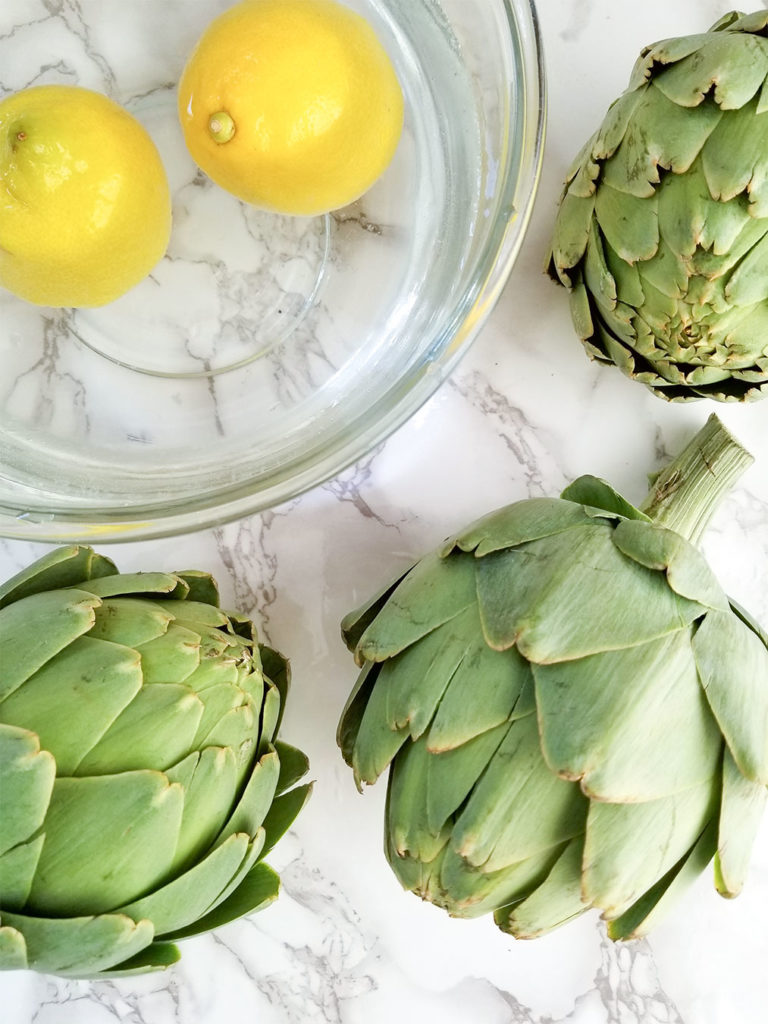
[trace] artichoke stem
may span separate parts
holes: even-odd
[[[678,533],[694,544],[698,543],[718,505],[744,471],[755,461],[752,456],[728,431],[714,413],[689,444],[654,480],[652,489],[640,508],[657,524]]]

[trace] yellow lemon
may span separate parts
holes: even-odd
[[[327,212],[358,199],[381,175],[394,155],[403,126],[403,95],[392,63],[367,20],[334,0],[245,0],[216,17],[199,40],[184,69],[179,88],[179,113],[186,142],[193,159],[217,184],[249,203],[286,214],[311,215]]]
[[[21,91],[0,102],[0,284],[30,302],[42,305],[74,307],[103,305],[115,299],[145,277],[165,252],[170,232],[171,210],[169,187],[158,152],[146,131],[126,110],[100,93],[74,86],[38,86]]]

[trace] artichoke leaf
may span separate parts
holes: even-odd
[[[121,716],[140,692],[142,683],[138,653],[128,648],[86,636],[77,639],[50,660],[21,687],[9,696],[2,705],[3,721],[33,730],[38,735],[42,746],[54,755],[59,776],[75,774],[81,762]],[[68,708],[66,716],[60,713],[61,706]]]
[[[246,695],[242,704],[226,713],[200,742],[200,746],[227,747],[231,748],[235,756],[238,776],[238,787],[244,785],[256,755],[260,752],[258,742],[259,710]]]
[[[533,666],[543,755],[551,770],[566,779],[580,780],[583,791],[591,798],[618,803],[637,803],[661,798],[710,779],[718,767],[723,739],[699,684],[689,630],[681,630],[645,644],[553,665]]]
[[[768,215],[768,115],[756,113],[757,99],[744,107],[741,113],[723,119],[710,137],[702,152],[702,166],[712,197],[726,203],[745,191],[748,195],[752,216],[762,218]]]
[[[276,734],[283,705],[277,687],[270,682],[266,687],[261,708],[260,737],[260,747],[262,748],[271,743]]]
[[[350,759],[356,785],[359,790],[363,782],[373,784],[392,761],[409,736],[408,723],[398,727],[392,721],[389,706],[389,690],[395,679],[398,668],[397,660],[385,662],[375,677],[356,732]],[[412,676],[406,672],[402,674],[406,681],[420,678],[415,672]],[[419,652],[422,644],[409,649],[408,653]],[[439,677],[435,674],[433,680],[439,682]],[[444,679],[443,684],[447,687],[448,680]],[[439,699],[439,694],[434,703]]]
[[[396,851],[391,842],[389,830],[385,830],[385,838],[384,849],[386,858],[396,877],[404,889],[415,893],[423,899],[428,900],[439,906],[443,906],[444,894],[439,883],[440,866],[447,849],[447,841],[433,861],[427,862]],[[387,809],[384,815],[389,815]]]
[[[583,280],[583,275],[580,270],[575,277],[572,289],[569,295],[569,305],[573,322],[576,330],[586,347],[592,358],[601,358],[600,354],[595,352],[590,340],[595,332],[595,328],[589,295]]]
[[[383,661],[406,649],[461,613],[475,601],[474,574],[472,560],[458,557],[442,559],[436,552],[420,561],[394,590],[387,602],[361,636],[356,653],[359,658],[371,661]]]
[[[369,700],[376,690],[375,683],[381,669],[381,663],[365,662],[360,672],[340,717],[336,739],[344,760],[351,768],[354,761],[354,753],[361,723]]]
[[[567,172],[565,180],[566,186],[561,197],[561,203],[566,195],[581,198],[593,197],[596,187],[596,183],[600,175],[601,165],[594,159],[593,148],[596,136],[592,136],[582,148],[574,159]]]
[[[595,216],[603,234],[617,254],[631,264],[641,260],[651,259],[658,250],[660,238],[659,229],[659,217],[656,194],[651,198],[645,199],[629,195],[603,184],[595,196]]]
[[[592,346],[603,353],[596,358],[604,358],[606,362],[614,362],[625,375],[648,384],[665,383],[653,369],[652,364],[638,357],[632,346],[627,346],[612,334],[597,317],[594,323],[595,336],[591,340]]]
[[[645,937],[666,913],[668,908],[676,902],[681,892],[687,888],[703,873],[715,853],[717,829],[715,820],[709,823],[693,846],[671,870],[620,916],[609,921],[608,928],[609,937],[614,940],[629,940]]]
[[[0,777],[2,781],[2,813],[0,817],[0,855],[32,837],[43,825],[54,785],[56,766],[54,757],[47,751],[41,750],[38,737],[32,732],[9,725],[0,722]]]
[[[203,691],[225,685],[239,687],[239,675],[238,666],[235,659],[211,659],[203,662],[189,675],[184,680],[184,685],[201,695],[205,703],[208,698],[204,695]],[[252,684],[249,678],[249,691],[258,704],[262,701],[260,694],[262,683],[260,673],[254,672],[256,679]]]
[[[166,771],[169,782],[180,784],[184,790],[184,802],[182,818],[171,870],[175,875],[185,870],[207,850],[211,847],[230,816],[238,789],[238,773],[235,755],[229,747],[212,747],[193,753]]]
[[[744,777],[736,765],[728,749],[726,747],[723,766],[723,789],[720,813],[715,875],[716,887],[720,894],[729,898],[735,897],[741,892],[747,876],[752,848],[768,802],[768,791],[765,786],[752,782]]]
[[[616,283],[617,293],[623,304],[634,310],[642,306],[645,300],[641,270],[645,272],[646,268],[655,266],[664,256],[665,247],[663,241],[660,247],[659,254],[653,259],[640,264],[629,264],[617,254],[602,235],[596,233],[595,237],[599,239],[602,252],[608,271]],[[683,280],[683,286],[687,280],[687,273]]]
[[[627,90],[612,103],[600,128],[596,134],[591,149],[593,159],[602,165],[607,160],[612,157],[623,141],[636,110],[643,100],[645,94],[643,90]]]
[[[169,683],[145,685],[79,762],[76,769],[77,776],[102,775],[144,769],[164,770],[184,758],[192,748],[195,735],[204,710],[203,702],[198,695],[182,684]]]
[[[724,203],[713,197],[703,166],[703,159],[698,159],[686,175],[667,175],[657,192],[660,234],[665,244],[677,258],[687,261],[689,277],[700,272],[713,279],[724,272],[756,243],[766,229],[751,216],[746,202]]]
[[[715,106],[704,104],[693,111],[682,108],[666,96],[661,85],[672,72],[655,80],[654,85],[644,91],[633,112],[632,119],[612,159],[605,165],[601,186],[607,185],[627,195],[647,199],[652,197],[660,180],[660,168],[678,174],[686,172],[700,153],[705,143],[722,117],[722,111]]]
[[[241,690],[251,698],[255,706],[261,707],[269,691],[275,691],[279,703],[277,720],[275,724],[275,734],[279,731],[286,698],[278,685],[266,676],[261,669],[261,659],[257,651],[251,650],[240,654],[235,662],[237,684]],[[229,664],[230,658],[221,658],[221,662]]]
[[[649,325],[659,348],[666,354],[668,350],[670,335],[677,342],[674,327],[679,318],[680,302],[656,288],[646,277],[643,281],[645,297],[645,302],[639,313],[640,317]],[[616,330],[612,331],[623,341],[636,348],[632,339],[627,340]],[[604,322],[610,330],[613,326],[609,318],[603,317]],[[682,353],[676,352],[676,357],[681,358]]]
[[[309,761],[307,755],[302,751],[281,740],[278,740],[273,744],[279,758],[279,775],[276,788],[275,795],[281,794],[296,784],[309,770]]]
[[[392,759],[408,734],[415,740],[426,731],[454,675],[473,646],[473,627],[477,614],[476,607],[472,604],[460,614],[383,664],[375,686],[369,698],[358,731],[353,762],[360,779],[373,782]],[[472,559],[466,559],[472,568]]]
[[[170,784],[163,774],[150,771],[133,771],[117,775],[77,778],[57,778],[45,822],[46,837],[28,902],[29,911],[60,916],[104,913],[161,884],[172,860],[180,830],[184,795],[179,784]]]
[[[22,934],[14,928],[0,925],[0,970],[19,970],[28,968],[26,944]]]
[[[663,40],[644,48],[634,66],[628,88],[631,91],[642,88],[668,70],[667,65],[673,65],[698,50],[708,41],[709,35],[701,33],[682,37],[675,37]]]
[[[729,602],[732,611],[747,627],[761,639],[766,648],[768,648],[768,630],[763,629],[759,623],[752,617],[748,611],[731,598]]]
[[[313,784],[309,783],[289,790],[275,798],[263,822],[262,827],[266,836],[261,852],[261,857],[265,856],[286,833],[306,803],[313,789]]]
[[[230,634],[237,637],[251,647],[257,647],[259,638],[255,625],[251,619],[245,614],[231,609],[224,612],[227,619],[227,629]]]
[[[44,841],[44,834],[40,833],[28,841],[19,844],[0,855],[0,891],[3,910],[21,910],[28,898]]]
[[[43,973],[69,975],[81,977],[92,975],[109,968],[137,954],[153,942],[154,928],[149,920],[135,921],[121,913],[96,916],[49,918],[2,912],[2,924],[20,933],[26,945],[28,967]]]
[[[428,812],[430,762],[432,758],[423,739],[406,746],[395,760],[390,773],[387,795],[386,828],[389,843],[399,857],[409,855],[425,863],[433,861],[448,841],[450,830],[445,820],[435,822],[436,827],[432,827]]]
[[[180,570],[172,574],[182,580],[186,588],[186,597],[180,592],[178,596],[184,599],[203,604],[218,607],[220,602],[218,585],[210,573],[198,570]]]
[[[247,659],[250,653],[247,643],[240,638],[226,632],[224,630],[189,620],[182,616],[175,618],[175,625],[198,637],[200,663],[225,656],[235,659]]]
[[[607,263],[601,235],[594,218],[590,227],[590,236],[583,263],[584,282],[592,297],[601,309],[604,316],[615,316],[617,310],[618,294],[617,283]]]
[[[552,849],[583,831],[589,803],[576,784],[562,780],[549,769],[541,753],[536,714],[513,721],[504,739],[495,752],[460,813],[453,829],[452,845],[456,852],[473,866],[491,873]]]
[[[522,693],[527,685],[532,685],[530,666],[515,650],[497,651],[487,646],[483,640],[479,616],[475,608],[467,616],[473,618],[472,637],[445,690],[429,727],[427,744],[430,751],[439,752],[459,747],[474,737],[506,722],[514,716]]]
[[[631,804],[591,803],[588,814],[583,869],[583,895],[585,900],[601,909],[607,919],[620,917],[677,864],[694,845],[717,812],[720,790],[719,771],[714,778],[689,789],[658,800]]]
[[[170,937],[176,940],[188,938],[220,927],[248,914],[264,909],[277,899],[280,887],[280,877],[266,864],[260,863],[250,869],[238,887],[221,903],[213,910],[192,924],[173,933]]]
[[[496,910],[494,920],[499,928],[519,939],[531,939],[539,937],[576,918],[589,909],[582,899],[581,886],[581,873],[584,843],[584,836],[577,836],[566,844],[545,880],[523,900]]]
[[[216,724],[227,713],[242,706],[246,698],[240,687],[233,683],[227,682],[220,682],[207,687],[201,691],[196,692],[203,705],[202,714],[198,722],[196,731],[191,745],[197,748],[205,745],[206,739]],[[191,677],[187,677],[183,685],[187,687]]]
[[[172,623],[164,634],[137,647],[141,657],[142,671],[145,684],[181,683],[197,669],[200,663],[200,650],[201,646],[199,634]]]
[[[650,523],[625,522],[618,523],[613,535],[613,540],[618,549],[630,558],[647,568],[665,572],[670,587],[678,595],[712,609],[728,611],[729,607],[728,600],[702,553],[678,533]]]
[[[747,14],[742,14],[736,11],[732,11],[715,24],[710,31],[715,31],[721,28],[730,28],[733,32],[756,33],[764,34],[768,21],[768,14],[764,11],[757,11]]]
[[[264,644],[258,644],[258,651],[265,682],[271,683],[276,690],[279,697],[279,708],[277,718],[274,725],[274,736],[280,731],[290,688],[291,676],[289,661],[282,653]]]
[[[606,256],[612,273],[620,279],[619,293],[624,301],[628,302],[637,310],[641,310],[646,300],[645,288],[648,283],[655,291],[672,300],[680,300],[685,298],[689,287],[690,267],[684,258],[673,250],[664,238],[662,233],[662,238],[657,255],[652,259],[636,265],[633,269],[637,275],[638,285],[628,289],[628,275],[625,270],[623,274],[619,268],[628,266],[606,246]],[[634,301],[639,292],[640,301]]]
[[[765,273],[765,267],[768,260],[768,231],[747,253],[729,278],[726,290],[727,300],[735,306],[749,306],[768,300],[768,277]],[[753,345],[753,351],[760,352],[758,345]],[[764,352],[766,343],[763,336],[762,347]]]
[[[87,586],[83,583],[82,588],[101,598],[122,596],[151,597],[158,595],[171,596],[177,600],[183,600],[188,593],[188,587],[184,581],[174,574],[161,572],[139,572],[135,573],[118,573],[108,576],[104,576],[88,581]]]
[[[353,652],[357,649],[361,637],[367,628],[374,620],[387,602],[394,591],[414,567],[412,564],[407,570],[398,572],[396,576],[385,584],[383,588],[361,606],[349,613],[342,619],[341,626],[342,637],[348,649]]]
[[[555,498],[534,498],[523,500],[491,513],[472,524],[446,544],[441,553],[445,557],[455,549],[474,554],[479,559],[489,554],[563,532],[571,527],[589,524],[591,516],[572,499],[567,501]]]
[[[654,79],[654,87],[668,98],[671,107],[706,109],[709,105],[703,102],[710,94],[714,85],[714,103],[719,110],[739,110],[752,100],[761,88],[768,72],[768,41],[750,33],[709,33],[699,51],[681,60]],[[690,114],[689,110],[683,109],[684,114]]]
[[[0,609],[29,595],[60,589],[66,587],[74,587],[83,582],[104,575],[114,574],[117,570],[113,562],[105,556],[97,554],[92,548],[80,545],[56,547],[0,586]]]
[[[225,842],[185,872],[166,884],[154,889],[148,895],[121,906],[117,912],[125,914],[135,920],[146,919],[151,920],[157,937],[167,937],[172,933],[191,924],[204,914],[237,872],[248,854],[251,844],[251,838],[245,834],[234,834]]]
[[[156,972],[164,970],[178,962],[181,956],[180,950],[173,943],[154,941],[142,951],[109,969],[100,971],[93,977],[97,980],[131,977],[136,975]]]
[[[88,636],[131,647],[135,647],[164,635],[175,616],[163,608],[159,602],[127,597],[103,598],[100,606],[96,609],[94,624]]]
[[[587,474],[581,476],[568,485],[562,493],[561,498],[584,505],[587,516],[594,515],[594,511],[603,516],[607,515],[616,517],[650,522],[649,517],[633,505],[603,479]]]
[[[0,610],[0,663],[2,670],[0,681],[0,703],[23,684],[48,661],[75,640],[88,632],[93,624],[99,599],[83,591],[69,589],[29,595]],[[39,630],[33,635],[30,630],[29,622],[45,622],[45,629]]]
[[[734,32],[749,31],[760,32],[765,25],[765,16],[758,12],[747,15],[735,10],[731,10],[716,21],[710,28],[708,32]]]
[[[216,846],[220,845],[235,833],[244,833],[250,836],[254,836],[263,823],[274,798],[280,770],[279,756],[274,748],[270,744],[267,749],[256,761],[240,798],[216,841]]]
[[[682,368],[677,364],[670,361],[658,360],[654,365],[664,377],[674,383],[683,383],[689,386],[703,386],[717,384],[728,379],[730,371],[714,367],[697,367],[692,370]]]
[[[552,256],[549,273],[567,287],[571,286],[573,282],[569,273],[581,262],[588,244],[595,207],[594,195],[580,196],[569,190],[562,199],[552,242]]]
[[[475,918],[494,911],[500,906],[525,899],[541,885],[564,850],[564,843],[522,861],[491,872],[474,867],[457,854],[451,845],[447,848],[441,863],[439,881],[443,894],[443,903],[453,917]]]
[[[437,833],[459,809],[484,771],[510,727],[508,721],[475,736],[461,746],[439,753],[432,753],[427,762],[423,778],[426,789],[426,821],[433,834]],[[429,734],[426,735],[426,746],[429,751]]]
[[[702,686],[735,761],[743,775],[752,781],[768,786],[768,649],[762,639],[733,612],[711,611],[699,625],[693,639],[693,650]]]
[[[484,632],[488,644],[499,651],[516,644],[524,657],[537,664],[576,659],[598,652],[633,646],[684,628],[704,611],[703,607],[673,593],[662,575],[628,559],[614,546],[612,526],[592,519],[590,526],[542,539],[514,549],[477,560],[477,592]],[[642,618],[635,611],[639,608],[645,609]]]
[[[253,837],[246,855],[237,871],[224,888],[217,896],[201,916],[205,916],[227,900],[237,889],[250,872],[264,856],[264,847],[266,836],[264,829],[260,827]]]

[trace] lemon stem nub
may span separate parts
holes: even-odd
[[[222,144],[231,140],[235,133],[235,123],[229,114],[225,111],[221,111],[211,115],[208,124],[208,129],[211,136],[215,142]]]

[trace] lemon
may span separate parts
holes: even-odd
[[[33,304],[67,307],[98,306],[114,300],[144,278],[165,252],[170,232],[171,210],[169,187],[159,155],[146,130],[123,108],[100,93],[74,86],[37,86],[15,93],[0,102],[0,284]]]
[[[403,95],[392,63],[370,24],[361,16],[334,0],[244,0],[215,19],[200,38],[184,69],[179,88],[179,114],[187,146],[195,162],[215,183],[251,204],[286,214],[311,215],[328,212],[358,199],[380,177],[394,155],[403,127]]]

